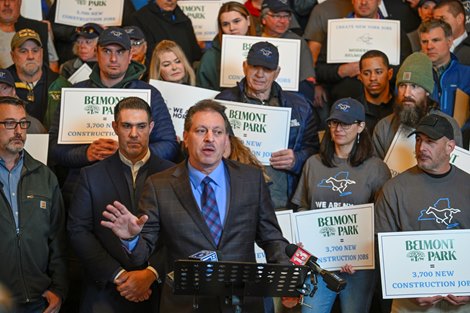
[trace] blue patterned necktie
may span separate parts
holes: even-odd
[[[214,190],[210,184],[212,180],[210,177],[206,176],[202,181],[201,210],[216,245],[217,246],[219,242],[222,232],[222,226]]]

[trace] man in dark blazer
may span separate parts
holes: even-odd
[[[167,248],[166,263],[172,271],[174,260],[183,259],[202,250],[216,251],[219,261],[255,262],[254,242],[264,249],[268,263],[288,262],[284,247],[289,243],[283,237],[275,215],[270,196],[261,171],[253,167],[221,158],[229,141],[227,133],[229,122],[224,112],[225,107],[212,100],[204,100],[189,109],[185,120],[184,141],[189,156],[187,160],[168,170],[152,176],[146,183],[139,206],[139,211],[144,214],[138,218],[130,213],[121,203],[113,202],[102,215],[108,219],[101,224],[110,229],[120,238],[128,251],[129,261],[135,264],[142,264],[153,250],[157,240],[162,240]],[[160,312],[193,312],[193,297],[173,295],[169,286],[165,283],[163,288]],[[204,216],[204,182],[208,176],[215,195],[217,211],[216,215],[222,227],[221,234],[215,234],[213,227],[209,227]],[[199,296],[198,300],[199,308],[198,312],[234,312],[233,307],[220,298]],[[264,312],[262,299],[246,297],[242,311],[255,313]]]
[[[157,253],[152,254],[149,260],[140,264],[130,265],[119,240],[110,230],[100,226],[103,211],[108,203],[117,200],[125,204],[132,212],[136,212],[137,203],[147,177],[170,167],[174,164],[159,158],[149,151],[149,136],[154,124],[149,106],[142,98],[130,97],[120,101],[115,108],[113,128],[118,137],[119,149],[114,155],[93,165],[82,169],[79,182],[70,207],[68,226],[71,243],[86,271],[85,286],[79,312],[120,312],[124,313],[145,312],[152,312],[152,308],[157,308],[156,299],[157,261]]]

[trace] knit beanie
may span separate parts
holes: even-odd
[[[432,63],[426,54],[419,52],[415,52],[407,57],[402,64],[398,72],[396,82],[397,87],[401,83],[412,83],[417,85],[421,87],[431,94],[433,93],[434,85],[433,75],[432,68]]]

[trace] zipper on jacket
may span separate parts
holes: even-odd
[[[23,284],[24,290],[26,297],[26,302],[30,302],[31,301],[28,288],[27,287],[23,270],[22,252],[21,241],[21,233],[19,229],[17,231],[17,244],[19,256],[19,265],[21,280]]]
[[[23,179],[25,175],[23,172],[18,183],[17,197],[18,205],[18,221],[17,234],[18,244],[19,256],[20,274],[24,289],[27,303],[31,302],[31,297],[29,292],[28,285],[25,279],[24,270],[23,265],[24,267],[23,260],[21,242],[21,234],[22,236],[21,227],[22,213],[20,200],[23,196],[21,192]]]

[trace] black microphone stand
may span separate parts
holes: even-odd
[[[200,307],[198,301],[198,296],[211,296],[225,298],[225,303],[233,306],[236,313],[243,313],[244,297],[299,297],[299,288],[304,284],[309,268],[305,266],[300,266],[284,264],[268,264],[245,262],[206,262],[194,260],[176,260],[174,266],[174,280],[173,289],[175,295],[193,295],[193,310],[197,310]]]

